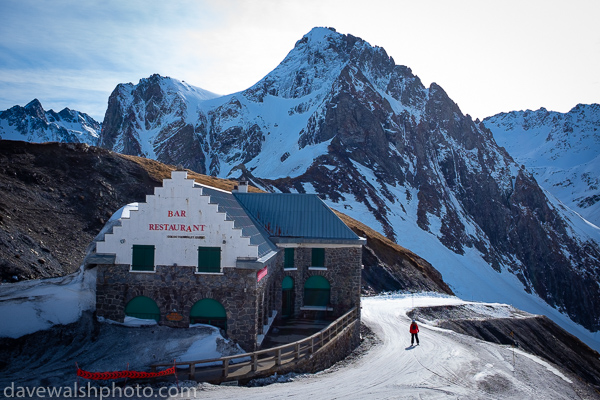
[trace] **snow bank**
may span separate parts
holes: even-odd
[[[55,325],[72,323],[77,321],[84,311],[95,309],[95,297],[96,269],[84,271],[82,267],[78,272],[64,277],[26,281],[0,285],[0,318],[3,322],[0,326],[0,337],[17,338],[38,331],[48,329]]]

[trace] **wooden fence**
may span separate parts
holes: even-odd
[[[160,368],[178,366],[187,366],[190,380],[195,380],[198,372],[204,381],[219,381],[239,379],[253,376],[268,371],[273,374],[282,366],[308,358],[314,353],[328,344],[337,340],[340,335],[345,329],[358,323],[358,311],[356,306],[322,330],[306,338],[296,342],[276,347],[253,352],[213,359],[208,359],[192,361],[151,364],[152,371],[156,371]]]

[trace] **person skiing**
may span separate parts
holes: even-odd
[[[419,340],[418,336],[419,328],[415,320],[413,318],[410,326],[411,340],[411,345],[412,347],[415,340],[415,338],[418,346],[419,344]]]

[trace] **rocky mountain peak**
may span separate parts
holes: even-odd
[[[435,82],[427,89],[409,67],[396,65],[383,49],[351,35],[343,35],[326,28],[315,28],[302,38],[277,67],[256,84],[241,93],[218,97],[171,78],[154,75],[134,84],[119,85],[110,96],[101,146],[123,153],[146,157],[220,177],[244,177],[268,191],[317,193],[331,206],[360,220],[400,244],[429,257],[459,295],[497,301],[511,301],[507,296],[533,294],[527,301],[534,303],[536,294],[577,322],[593,330],[600,329],[600,309],[581,300],[582,296],[600,304],[600,261],[599,233],[578,224],[577,219],[547,197],[530,172],[523,170],[503,148],[498,147],[487,127],[463,114],[457,104]],[[567,279],[574,284],[575,290],[566,292],[555,284]],[[574,121],[560,123],[568,132]],[[483,283],[478,276],[494,276]]]
[[[45,111],[39,99],[34,99],[23,107],[17,105],[7,110],[0,112],[0,139],[23,140],[30,142],[45,142],[50,141],[65,142],[86,143],[94,145],[98,143],[98,138],[102,125],[87,114],[66,108],[57,113],[53,110]]]

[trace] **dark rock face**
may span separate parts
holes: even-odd
[[[600,250],[597,243],[588,237],[578,237],[558,210],[551,205],[531,174],[517,165],[504,149],[498,147],[487,128],[461,113],[458,107],[437,84],[426,89],[407,67],[394,66],[382,49],[367,46],[359,39],[332,35],[328,61],[345,62],[324,98],[322,107],[312,114],[298,141],[300,147],[331,140],[327,154],[317,157],[305,173],[295,177],[274,179],[245,172],[245,176],[263,187],[284,191],[301,191],[307,185],[332,202],[342,204],[348,196],[363,204],[381,225],[385,235],[394,240],[399,236],[391,217],[397,208],[404,210],[406,199],[398,198],[397,186],[406,188],[407,196],[416,191],[417,200],[416,221],[419,228],[436,234],[443,245],[459,254],[464,254],[467,248],[476,248],[496,271],[507,269],[518,276],[528,292],[535,292],[553,306],[569,314],[573,320],[594,331],[600,328],[600,308],[584,298],[590,298],[600,305]],[[281,87],[287,82],[281,75],[281,66],[255,87],[270,93],[299,95],[298,88],[285,90]],[[304,53],[308,65],[303,76],[309,76],[316,62]],[[437,233],[433,228],[432,218],[442,223]],[[373,175],[375,180],[364,177],[364,170]],[[295,52],[311,42],[297,44]]]
[[[537,181],[543,188],[557,197],[563,203],[597,226],[600,226],[600,177],[592,172],[600,169],[600,104],[579,104],[566,113],[551,111],[542,108],[538,110],[514,111],[495,115],[484,119],[483,124],[492,131],[498,144],[506,148],[516,161],[523,164],[534,173]]]

